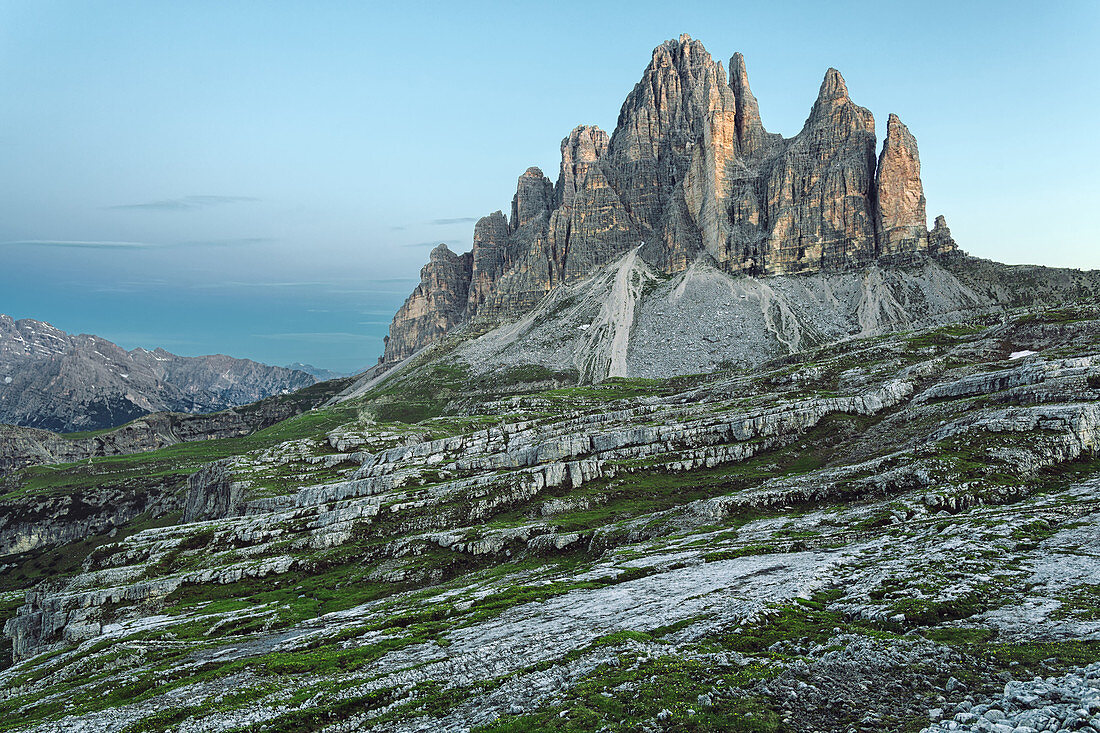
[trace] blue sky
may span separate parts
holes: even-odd
[[[881,135],[888,113],[896,112],[918,138],[930,217],[944,212],[960,245],[972,254],[1012,262],[1100,268],[1096,217],[1098,154],[1100,4],[1094,2],[756,3],[623,3],[75,2],[0,1],[0,312],[49,321],[68,331],[96,333],[126,346],[162,346],[183,355],[220,352],[275,363],[302,361],[345,371],[376,360],[390,317],[414,285],[430,245],[443,241],[464,252],[477,217],[509,205],[517,176],[531,164],[556,177],[560,140],[579,122],[612,130],[620,106],[659,42],[688,32],[724,62],[736,51],[744,53],[765,126],[789,136],[799,131],[827,66],[840,68],[855,101],[873,110]]]

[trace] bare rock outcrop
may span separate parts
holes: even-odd
[[[886,257],[904,257],[928,251],[926,202],[920,177],[920,163],[916,140],[896,115],[890,114],[888,121],[887,134],[878,163],[878,179],[875,222],[879,256]]]
[[[598,127],[585,125],[576,127],[561,143],[562,161],[556,190],[558,207],[551,216],[551,235],[556,257],[561,260],[562,280],[569,281],[587,275],[595,268],[634,246],[637,236],[635,225],[625,209],[616,188],[605,169],[603,162],[610,145],[609,135]]]
[[[188,478],[187,483],[187,492],[183,510],[183,522],[190,522],[207,519],[234,516],[240,513],[244,502],[244,489],[241,483],[233,481],[233,475],[230,469],[231,461],[222,460],[209,464]]]
[[[875,239],[872,212],[875,161],[874,156],[875,139],[873,114],[850,100],[845,82],[837,70],[829,68],[821,85],[818,97],[802,130],[791,142],[780,158],[767,183],[767,220],[770,226],[764,260],[766,274],[782,274],[805,271],[836,270],[868,264],[874,257]]]
[[[589,125],[578,126],[562,142],[558,180],[553,183],[536,167],[520,175],[508,219],[500,211],[478,221],[469,260],[434,253],[419,286],[394,319],[382,364],[391,365],[438,339],[451,328],[476,317],[497,320],[526,313],[559,285],[578,282],[637,248],[644,263],[665,274],[681,273],[702,260],[730,273],[758,276],[841,270],[868,266],[881,257],[890,262],[906,262],[955,250],[942,231],[933,244],[928,235],[916,140],[893,114],[881,156],[876,160],[874,119],[870,111],[852,102],[840,72],[829,68],[802,132],[790,139],[765,131],[741,54],[731,57],[728,72],[698,42],[685,35],[656,47],[640,81],[624,100],[613,135]]]
[[[435,341],[463,319],[469,294],[473,257],[471,253],[456,255],[443,243],[431,251],[429,263],[421,269],[421,282],[395,316],[385,347],[387,361],[400,361],[413,353],[422,346]]]
[[[943,215],[938,215],[935,220],[934,226],[932,230],[929,234],[929,252],[938,255],[945,255],[959,252],[959,249],[955,241],[952,237],[950,230]]]

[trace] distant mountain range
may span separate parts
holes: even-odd
[[[328,378],[303,369],[272,366],[219,354],[195,357],[182,357],[159,348],[151,351],[140,348],[129,351],[95,335],[71,335],[44,322],[29,319],[17,320],[0,313],[0,422],[61,432],[96,430],[116,426],[153,412],[206,413],[254,402],[272,395],[291,392]],[[312,370],[323,376],[327,370]]]
[[[348,374],[314,366],[315,365],[298,362],[294,362],[285,366],[288,369],[304,372],[313,376],[319,381],[326,381],[343,377],[348,376]]]

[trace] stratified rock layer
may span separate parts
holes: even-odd
[[[557,286],[584,278],[636,248],[643,261],[665,275],[683,272],[701,259],[727,272],[761,276],[861,268],[881,258],[898,263],[955,250],[942,235],[930,244],[916,141],[896,116],[890,116],[884,149],[876,162],[874,117],[852,101],[840,72],[829,68],[802,131],[790,140],[764,130],[742,56],[735,53],[727,71],[698,42],[685,35],[656,47],[642,78],[626,98],[612,136],[593,126],[579,125],[562,141],[559,179],[554,184],[537,168],[529,168],[519,179],[508,220],[500,211],[477,222],[470,259],[432,257],[421,284],[394,318],[382,363],[391,365],[439,339],[449,329],[476,316],[495,320],[527,312]]]
[[[940,255],[950,254],[959,252],[958,247],[952,236],[943,214],[936,217],[933,229],[929,234],[929,252],[933,254]]]

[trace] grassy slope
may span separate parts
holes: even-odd
[[[132,641],[192,640],[199,646],[213,643],[207,634],[221,620],[217,613],[257,607],[266,613],[231,627],[218,626],[217,644],[245,639],[368,602],[395,598],[391,614],[306,649],[180,670],[183,651],[169,644],[140,656],[141,674],[120,689],[104,671],[102,695],[87,695],[88,678],[66,678],[66,670],[109,649],[86,650],[53,663],[45,659],[29,666],[16,683],[55,678],[54,699],[16,697],[0,703],[0,710],[22,716],[0,724],[0,730],[76,709],[88,711],[152,698],[170,688],[237,674],[250,674],[251,685],[219,704],[227,710],[263,697],[277,680],[363,670],[387,651],[445,637],[447,629],[488,619],[512,607],[594,584],[622,583],[637,575],[625,570],[609,579],[577,582],[568,579],[597,559],[583,551],[563,552],[554,557],[470,558],[447,552],[422,552],[401,561],[424,572],[410,581],[390,582],[371,579],[373,565],[393,559],[376,554],[388,528],[384,523],[343,546],[316,554],[315,571],[220,586],[187,586],[165,599],[163,611],[187,619],[174,628],[137,636]],[[524,367],[490,381],[472,382],[459,366],[436,363],[399,377],[352,403],[310,411],[244,438],[183,444],[147,454],[98,459],[84,463],[26,469],[9,482],[5,497],[65,494],[85,486],[132,485],[158,477],[179,481],[209,461],[275,446],[287,440],[322,439],[328,431],[368,415],[379,421],[378,430],[398,433],[417,430],[437,437],[468,432],[504,420],[504,416],[480,413],[480,405],[512,395],[527,395],[529,418],[601,410],[644,397],[675,394],[709,383],[703,376],[666,380],[610,380],[603,385],[573,386],[571,375]],[[610,722],[623,731],[669,709],[674,726],[684,730],[778,730],[783,727],[771,703],[748,694],[700,711],[695,698],[718,685],[747,689],[774,673],[765,667],[715,669],[675,655],[664,656],[619,650],[619,664],[599,666],[551,706],[486,725],[484,731],[590,730]],[[564,532],[615,527],[668,510],[700,498],[733,494],[777,476],[800,476],[843,458],[849,442],[875,427],[877,419],[836,414],[795,442],[734,466],[676,474],[644,471],[558,493],[559,498],[583,499],[588,507],[553,516],[547,521]],[[957,649],[995,670],[1037,669],[1043,660],[1077,664],[1100,657],[1096,643],[999,643],[982,629],[964,631],[942,625],[980,610],[974,598],[949,607],[907,604],[909,624],[858,623],[829,608],[828,595],[805,604],[783,605],[763,626],[727,631],[709,640],[714,649],[785,658],[798,655],[767,652],[776,641],[825,641],[835,628],[890,637],[914,630]],[[833,394],[843,373],[878,356],[904,364],[945,355],[980,332],[985,323],[913,335],[888,348],[879,339],[790,360],[772,367],[769,379],[795,396]],[[371,698],[340,699],[336,682],[305,687],[291,699],[325,698],[308,712],[288,713],[273,730],[315,730],[356,710],[395,702],[394,694],[380,691]],[[70,573],[107,538],[93,538],[24,559],[17,572],[6,574],[4,588],[18,589],[49,575]],[[393,716],[446,710],[487,689],[428,688],[396,707]],[[988,473],[973,445],[942,451],[954,469],[984,476]],[[1043,475],[1042,482],[1050,491],[1096,471],[1100,466],[1086,461]],[[502,507],[485,526],[498,529],[529,521],[538,507],[533,503]],[[210,708],[159,713],[140,730],[164,730],[185,717],[209,714]],[[481,587],[489,591],[468,606],[443,601],[424,607],[421,602],[445,593],[469,591]],[[611,648],[630,642],[662,644],[668,629],[654,629],[642,636],[600,640]],[[1057,311],[1024,317],[1043,323],[1075,322],[1094,314]],[[1095,612],[1091,588],[1083,588],[1068,605],[1087,615]],[[204,548],[198,545],[175,558],[181,564],[200,562]],[[760,515],[727,518],[717,529],[733,530]],[[126,534],[174,518],[146,518],[123,530]],[[346,646],[346,641],[377,632],[388,634],[380,641]],[[788,386],[784,380],[822,363],[826,367]],[[81,702],[61,702],[67,687],[81,690]],[[0,613],[14,613],[14,602],[7,594]],[[746,551],[775,551],[774,544]]]

